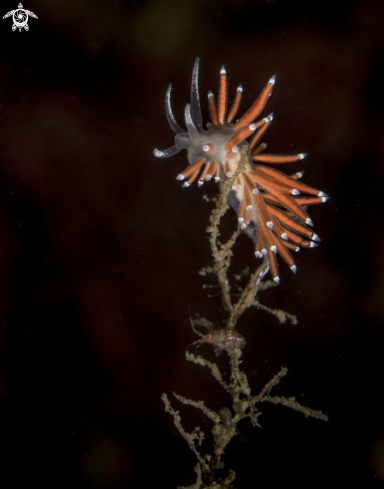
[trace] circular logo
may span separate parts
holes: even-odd
[[[19,29],[24,28],[27,24],[28,20],[28,16],[27,12],[23,9],[16,9],[13,14],[13,17],[14,27]]]
[[[12,16],[13,21],[12,30],[14,31],[18,28],[20,32],[23,28],[27,31],[29,30],[28,21],[29,17],[38,18],[37,15],[30,11],[24,9],[22,4],[20,2],[17,9],[7,12],[3,17],[3,19],[8,18]]]

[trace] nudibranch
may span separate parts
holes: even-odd
[[[185,106],[185,117],[186,131],[179,126],[172,112],[170,100],[172,84],[166,91],[165,103],[166,113],[169,124],[176,135],[174,146],[163,151],[155,149],[154,156],[161,158],[168,158],[186,148],[189,165],[176,179],[184,182],[182,187],[189,187],[197,178],[199,186],[214,177],[215,181],[220,183],[227,178],[232,178],[240,162],[240,149],[246,144],[248,159],[243,171],[238,174],[228,195],[228,203],[237,212],[240,229],[248,235],[255,243],[255,255],[259,258],[265,257],[275,282],[279,283],[278,266],[276,256],[278,252],[295,273],[296,266],[290,250],[299,251],[300,247],[314,247],[320,239],[308,226],[312,227],[313,223],[306,211],[308,205],[324,202],[329,198],[326,194],[299,181],[304,172],[298,172],[289,176],[264,164],[277,164],[295,162],[304,158],[307,154],[285,155],[266,154],[262,152],[266,147],[265,143],[260,144],[260,140],[269,127],[273,119],[273,113],[258,121],[254,122],[263,110],[272,92],[275,81],[275,75],[271,78],[249,110],[239,119],[234,122],[242,98],[243,88],[239,85],[231,108],[227,114],[228,87],[226,69],[222,67],[220,73],[219,88],[217,105],[212,91],[208,93],[208,101],[211,123],[207,123],[207,130],[203,129],[198,87],[199,58],[196,58],[192,78],[191,103]]]

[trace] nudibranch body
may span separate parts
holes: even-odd
[[[228,196],[228,202],[238,215],[239,227],[255,242],[255,255],[260,258],[266,256],[274,281],[279,282],[278,268],[276,254],[280,254],[290,267],[296,273],[296,264],[289,250],[299,251],[300,247],[313,247],[321,239],[307,226],[314,226],[306,211],[306,206],[327,201],[328,197],[322,192],[299,181],[304,172],[299,172],[289,176],[273,168],[262,165],[260,163],[276,164],[293,162],[303,159],[306,155],[302,153],[295,155],[276,155],[262,153],[267,144],[258,144],[273,120],[273,114],[254,122],[264,108],[275,84],[275,75],[271,78],[251,108],[238,120],[233,122],[239,108],[243,92],[242,85],[238,87],[232,106],[227,116],[227,77],[225,68],[221,67],[217,106],[213,92],[208,92],[208,100],[211,123],[207,123],[207,130],[203,130],[198,87],[199,58],[197,58],[193,70],[191,94],[191,103],[185,106],[185,117],[186,131],[179,126],[172,113],[170,101],[171,85],[167,89],[165,101],[167,119],[175,135],[175,145],[165,151],[153,150],[156,157],[165,158],[175,155],[183,149],[187,150],[188,167],[175,178],[184,182],[183,186],[187,187],[198,178],[198,186],[214,177],[217,183],[232,177],[240,162],[240,148],[246,146],[249,160],[237,177]]]

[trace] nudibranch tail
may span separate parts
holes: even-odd
[[[266,257],[272,275],[276,283],[279,283],[277,255],[281,256],[295,274],[297,268],[290,251],[299,251],[301,247],[307,248],[316,246],[320,239],[310,228],[314,225],[306,210],[307,206],[328,201],[328,195],[300,181],[305,172],[299,172],[289,175],[263,164],[277,164],[290,163],[302,160],[307,154],[285,155],[267,154],[263,152],[267,145],[259,142],[273,121],[273,113],[254,123],[264,109],[272,92],[276,80],[275,75],[271,78],[249,110],[240,119],[233,123],[239,109],[243,93],[243,87],[239,85],[232,105],[227,116],[228,96],[228,86],[227,73],[223,65],[220,71],[217,105],[213,92],[208,91],[208,104],[211,122],[207,124],[207,130],[203,130],[198,83],[199,58],[196,58],[192,78],[191,103],[185,106],[185,122],[187,130],[181,128],[173,115],[171,107],[171,85],[167,88],[165,100],[166,115],[171,128],[175,134],[175,145],[163,151],[154,149],[155,156],[165,158],[175,155],[183,149],[187,150],[188,167],[175,178],[184,182],[182,187],[189,187],[196,179],[199,186],[214,177],[217,183],[233,176],[240,161],[239,147],[247,147],[249,161],[244,169],[237,177],[228,196],[228,203],[237,213],[240,230],[246,233],[255,243],[255,256],[259,258]]]

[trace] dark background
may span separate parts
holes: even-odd
[[[168,160],[154,159],[153,148],[165,149],[174,143],[164,110],[164,94],[169,83],[173,83],[172,103],[180,125],[185,104],[189,101],[190,82],[195,56],[201,57],[200,87],[204,121],[208,119],[206,96],[208,89],[217,90],[220,66],[226,64],[231,100],[239,83],[244,84],[243,114],[274,73],[278,80],[264,115],[274,110],[275,119],[266,137],[271,153],[309,153],[305,161],[285,167],[288,173],[306,169],[304,181],[330,194],[330,202],[309,209],[322,246],[298,253],[296,276],[280,260],[281,284],[259,296],[266,305],[298,314],[299,325],[279,324],[275,318],[259,310],[248,310],[237,326],[247,341],[243,365],[255,394],[284,365],[290,372],[274,394],[296,396],[300,402],[330,415],[329,423],[312,420],[283,407],[263,406],[262,429],[252,429],[248,421],[238,426],[240,432],[226,452],[226,467],[237,471],[236,488],[293,486],[298,487],[384,487],[383,365],[384,321],[384,167],[384,1],[239,0],[235,1],[160,0],[129,2],[25,0],[24,6],[39,17],[29,19],[29,31],[12,31],[12,18],[0,20],[0,480],[2,489],[37,484],[40,488],[65,487],[102,488],[175,487],[194,483],[195,460],[160,401],[161,392],[167,392],[176,410],[179,406],[171,391],[206,402],[213,410],[229,404],[229,399],[205,370],[184,360],[186,346],[197,339],[189,323],[188,303],[193,316],[203,314],[218,325],[223,315],[216,289],[202,289],[203,283],[215,283],[197,273],[211,262],[206,230],[211,205],[201,197],[215,194],[215,183],[183,189],[175,178],[187,165],[184,152]],[[235,250],[237,266],[256,265],[250,240],[242,236]],[[190,408],[181,408],[183,420],[190,431],[197,423],[208,434],[211,426]],[[1,16],[17,7],[17,0],[1,2]],[[227,220],[228,230],[237,223],[233,211]],[[202,346],[199,352],[214,359],[209,346]]]

